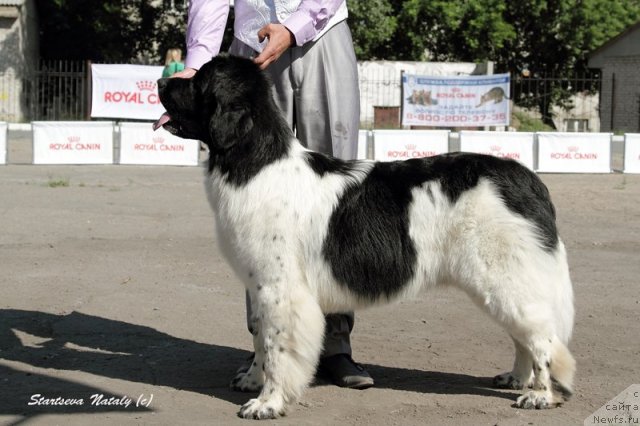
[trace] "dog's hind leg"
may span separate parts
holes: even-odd
[[[506,389],[514,389],[518,390],[532,386],[533,382],[532,360],[529,351],[524,347],[517,340],[512,338],[515,346],[515,359],[512,371],[501,374],[494,377],[493,382],[494,387]]]
[[[560,405],[572,396],[572,385],[575,368],[575,361],[564,344],[555,336],[551,337],[536,335],[530,335],[525,345],[531,352],[533,364],[534,379],[532,389],[517,399],[515,407],[531,409],[552,408]]]
[[[523,387],[528,386],[530,381],[532,390],[518,398],[515,405],[520,408],[551,408],[560,405],[571,396],[575,362],[563,341],[563,324],[559,324],[555,312],[557,304],[554,300],[553,287],[537,277],[517,271],[507,271],[501,274],[491,273],[469,289],[485,289],[485,292],[475,292],[475,301],[499,323],[503,326],[516,343],[516,360],[513,371],[506,374],[519,378]],[[497,381],[504,379],[505,375],[496,377],[496,385],[504,384]],[[507,376],[504,385],[510,380]]]
[[[515,375],[524,379],[528,377],[529,365],[533,372],[532,389],[517,399],[515,406],[521,408],[552,408],[560,405],[571,396],[573,378],[575,370],[575,361],[557,333],[558,326],[554,312],[554,304],[540,296],[530,297],[523,291],[516,293],[512,291],[493,291],[485,307],[488,311],[506,330],[516,342],[517,358],[514,368]],[[522,383],[523,387],[529,383]]]
[[[242,406],[238,414],[242,418],[265,419],[276,418],[285,414],[287,406],[297,400],[313,378],[322,348],[324,328],[324,317],[320,308],[315,299],[305,286],[300,285],[292,288],[282,289],[266,286],[256,293],[255,314],[258,320],[259,334],[255,342],[257,355],[260,349],[265,354],[261,365],[257,365],[264,371],[264,383],[260,394]]]
[[[560,405],[571,397],[573,377],[575,370],[575,361],[557,333],[552,304],[537,297],[531,299],[525,296],[524,292],[519,293],[520,297],[515,297],[513,292],[494,291],[488,299],[484,307],[506,330],[516,342],[517,358],[514,369],[515,375],[526,379],[529,363],[533,372],[532,389],[517,399],[515,407],[531,409],[552,408]]]
[[[516,360],[513,373],[507,373],[522,379],[522,387],[530,385],[527,381],[532,371],[531,390],[518,398],[514,405],[519,408],[534,409],[551,408],[559,406],[571,397],[573,378],[575,371],[575,362],[568,349],[555,332],[554,316],[552,307],[543,301],[530,302],[523,298],[514,298],[502,299],[507,293],[495,292],[489,304],[485,306],[490,314],[501,324],[512,337],[516,343]]]

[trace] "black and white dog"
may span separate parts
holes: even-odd
[[[516,345],[514,369],[493,379],[496,386],[516,389],[533,388],[517,399],[517,408],[547,408],[557,406],[571,395],[575,363],[567,347],[572,331],[574,313],[573,296],[565,249],[556,229],[555,211],[546,188],[536,175],[517,162],[489,156],[461,153],[397,162],[344,161],[305,149],[295,138],[276,107],[268,78],[249,60],[221,55],[203,66],[192,79],[161,79],[158,83],[160,98],[167,111],[156,124],[178,136],[202,140],[211,150],[205,187],[216,218],[222,250],[251,295],[254,317],[251,321],[256,359],[251,368],[234,379],[231,386],[239,390],[261,391],[258,397],[247,402],[239,411],[240,417],[260,419],[282,416],[288,405],[296,401],[313,378],[322,347],[325,313],[343,312],[411,296],[424,286],[452,285],[464,290],[479,307],[505,328]]]

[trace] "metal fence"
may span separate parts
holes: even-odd
[[[90,66],[89,61],[42,60],[36,69],[22,77],[11,72],[0,73],[0,121],[75,120],[90,119]],[[569,111],[577,107],[597,112],[597,95],[600,89],[600,75],[596,73],[580,75],[568,78],[533,73],[528,76],[516,76],[511,79],[511,98],[515,105],[537,112],[543,122],[554,125],[554,117],[558,115],[560,110]],[[360,86],[363,116],[369,127],[375,127],[374,118],[374,104],[378,109],[381,117],[390,114],[398,114],[400,102],[399,95],[400,80],[392,72],[378,77],[367,79],[361,77]],[[596,105],[574,105],[582,99],[575,94],[584,96],[590,95],[589,99],[596,99]],[[579,127],[570,130],[598,130],[581,128],[580,118],[576,118]],[[586,114],[572,114],[576,116],[583,116]],[[388,127],[389,123],[385,121],[384,126]]]
[[[537,112],[544,123],[553,126],[562,131],[580,131],[599,130],[588,127],[588,120],[594,121],[593,116],[599,113],[599,96],[601,85],[601,75],[597,72],[586,73],[576,74],[570,77],[560,77],[553,75],[544,75],[536,73],[515,76],[511,80],[511,98],[515,105]],[[563,124],[554,119],[559,116],[563,116]]]
[[[399,127],[401,98],[401,72],[392,68],[378,68],[375,72],[359,70],[360,112],[360,128],[365,129]]]
[[[90,94],[89,90],[90,84],[88,72],[88,62],[84,61],[49,60],[41,60],[35,69],[23,74],[16,73],[11,70],[0,74],[0,120],[13,121],[62,120],[83,120],[89,117]]]
[[[40,62],[39,67],[25,85],[29,109],[29,116],[32,121],[41,120],[76,120],[87,119],[89,115],[90,95],[89,90],[90,84],[88,72],[88,63],[84,61],[72,61],[50,60]]]

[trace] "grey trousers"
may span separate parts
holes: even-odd
[[[356,158],[360,111],[357,66],[350,30],[345,20],[330,29],[319,40],[287,49],[278,60],[270,65],[267,70],[274,84],[274,98],[281,111],[303,145],[315,151],[327,153],[343,159],[351,159]],[[325,317],[326,323],[323,357],[338,354],[351,354],[350,333],[354,325],[354,316],[351,312],[343,314],[330,314]],[[229,50],[231,54],[247,57],[254,57],[257,52],[235,38]],[[247,292],[246,296],[247,316],[247,325],[251,316],[251,303]]]

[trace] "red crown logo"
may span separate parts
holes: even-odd
[[[569,146],[568,149],[569,152],[577,152],[579,150],[578,146]]]
[[[152,81],[148,80],[142,80],[137,82],[136,81],[136,85],[140,91],[155,91],[156,87],[156,83]]]
[[[165,139],[163,137],[157,136],[152,138],[153,142],[157,144],[161,144],[164,143]]]
[[[491,151],[498,152],[502,150],[502,146],[497,145],[493,145],[491,146],[490,147]]]
[[[76,143],[80,141],[80,136],[68,136],[67,138],[68,142],[72,143]]]
[[[407,150],[414,150],[416,149],[416,145],[414,144],[409,144],[405,145],[405,147]]]

